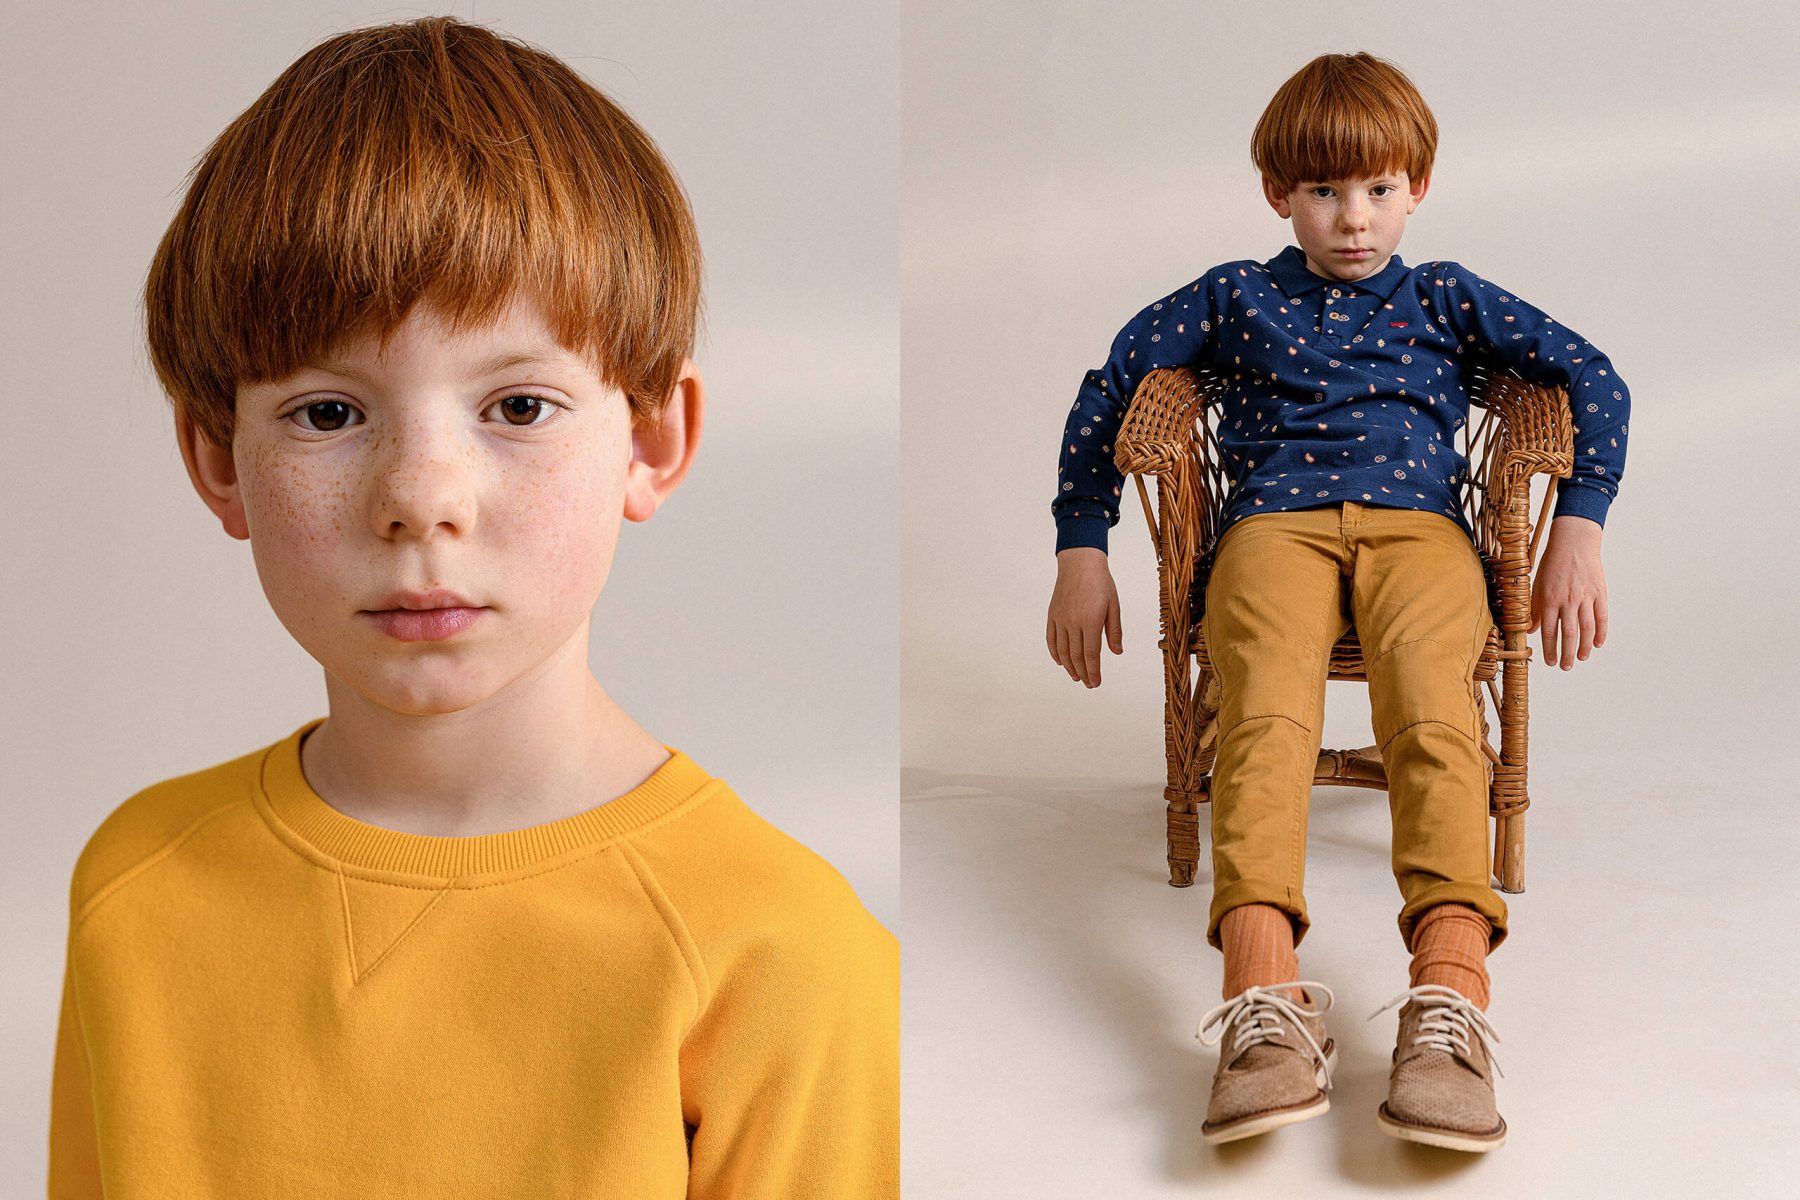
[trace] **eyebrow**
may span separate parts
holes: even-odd
[[[518,366],[529,365],[555,367],[565,367],[568,363],[546,350],[524,350],[498,353],[471,364],[468,378],[483,378]],[[332,360],[306,363],[302,369],[313,369],[356,380],[365,384],[372,383],[367,375],[350,363]]]

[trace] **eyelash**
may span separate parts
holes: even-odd
[[[1309,190],[1315,193],[1322,190],[1329,190],[1328,185],[1319,185]],[[1376,185],[1377,188],[1391,191],[1396,190],[1395,185]]]
[[[538,401],[552,409],[567,410],[569,406],[560,403],[548,397],[530,393],[510,393],[499,398],[486,408],[491,408],[512,399],[529,399]],[[344,400],[332,399],[323,399],[303,403],[283,414],[280,419],[289,420],[297,414],[302,413],[315,406],[326,404],[341,404],[354,410],[355,406]],[[562,418],[553,418],[549,421],[539,420],[520,425],[502,421],[508,428],[519,429],[537,428],[552,423]],[[308,429],[295,423],[302,433],[323,435],[341,432],[341,430],[324,430]]]

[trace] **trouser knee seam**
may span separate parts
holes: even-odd
[[[1371,657],[1365,656],[1364,665],[1368,666],[1392,653],[1402,647],[1422,642],[1430,642],[1461,655],[1466,656],[1466,648],[1456,646],[1439,639],[1427,637],[1419,637],[1395,643]]]
[[[1312,733],[1312,727],[1288,714],[1279,712],[1268,712],[1255,714],[1243,717],[1226,729],[1221,731],[1221,740],[1227,735],[1248,722],[1258,720],[1285,720],[1308,733]]]
[[[1464,738],[1472,742],[1476,740],[1467,728],[1462,728],[1447,720],[1435,717],[1428,717],[1406,723],[1395,730],[1388,738],[1381,742],[1380,747],[1383,751],[1397,737],[1406,730],[1420,724],[1433,723],[1439,724],[1456,732]]]

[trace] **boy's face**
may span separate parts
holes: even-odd
[[[1320,276],[1350,282],[1375,275],[1385,268],[1400,240],[1407,218],[1426,194],[1430,177],[1412,183],[1404,170],[1359,179],[1304,180],[1291,192],[1282,196],[1271,181],[1263,179],[1264,194],[1279,215],[1292,220],[1294,234],[1306,256],[1309,269]],[[1367,248],[1363,255],[1345,253],[1352,248]]]
[[[522,300],[486,329],[453,339],[421,305],[397,332],[385,357],[376,358],[373,338],[355,343],[333,367],[311,366],[286,379],[238,388],[234,444],[225,450],[205,442],[187,421],[177,422],[183,453],[195,486],[231,536],[248,540],[265,593],[282,624],[328,672],[372,703],[410,714],[456,712],[472,706],[554,661],[585,671],[588,617],[609,573],[622,518],[646,521],[686,473],[698,438],[702,404],[698,371],[687,361],[659,431],[633,429],[628,400],[555,342],[535,305]],[[474,612],[450,636],[425,637],[427,620],[374,615],[403,605],[393,593],[447,588]],[[505,366],[492,359],[529,354],[532,360]]]

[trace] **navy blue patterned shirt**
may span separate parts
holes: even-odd
[[[1124,479],[1113,461],[1114,441],[1132,396],[1145,373],[1160,367],[1209,365],[1225,383],[1217,432],[1229,484],[1220,533],[1249,513],[1310,508],[1349,500],[1444,513],[1474,537],[1460,502],[1470,467],[1456,440],[1470,413],[1463,367],[1479,359],[1513,368],[1530,381],[1565,385],[1572,403],[1575,436],[1573,477],[1559,481],[1554,516],[1580,515],[1602,524],[1625,468],[1629,392],[1606,356],[1583,338],[1509,291],[1448,260],[1407,267],[1396,253],[1378,274],[1352,283],[1326,278],[1307,268],[1303,251],[1292,244],[1266,263],[1246,259],[1217,266],[1190,285],[1145,307],[1119,332],[1105,365],[1086,374],[1065,426],[1053,512],[1058,551],[1078,545],[1106,549],[1108,531],[1118,520]]]

